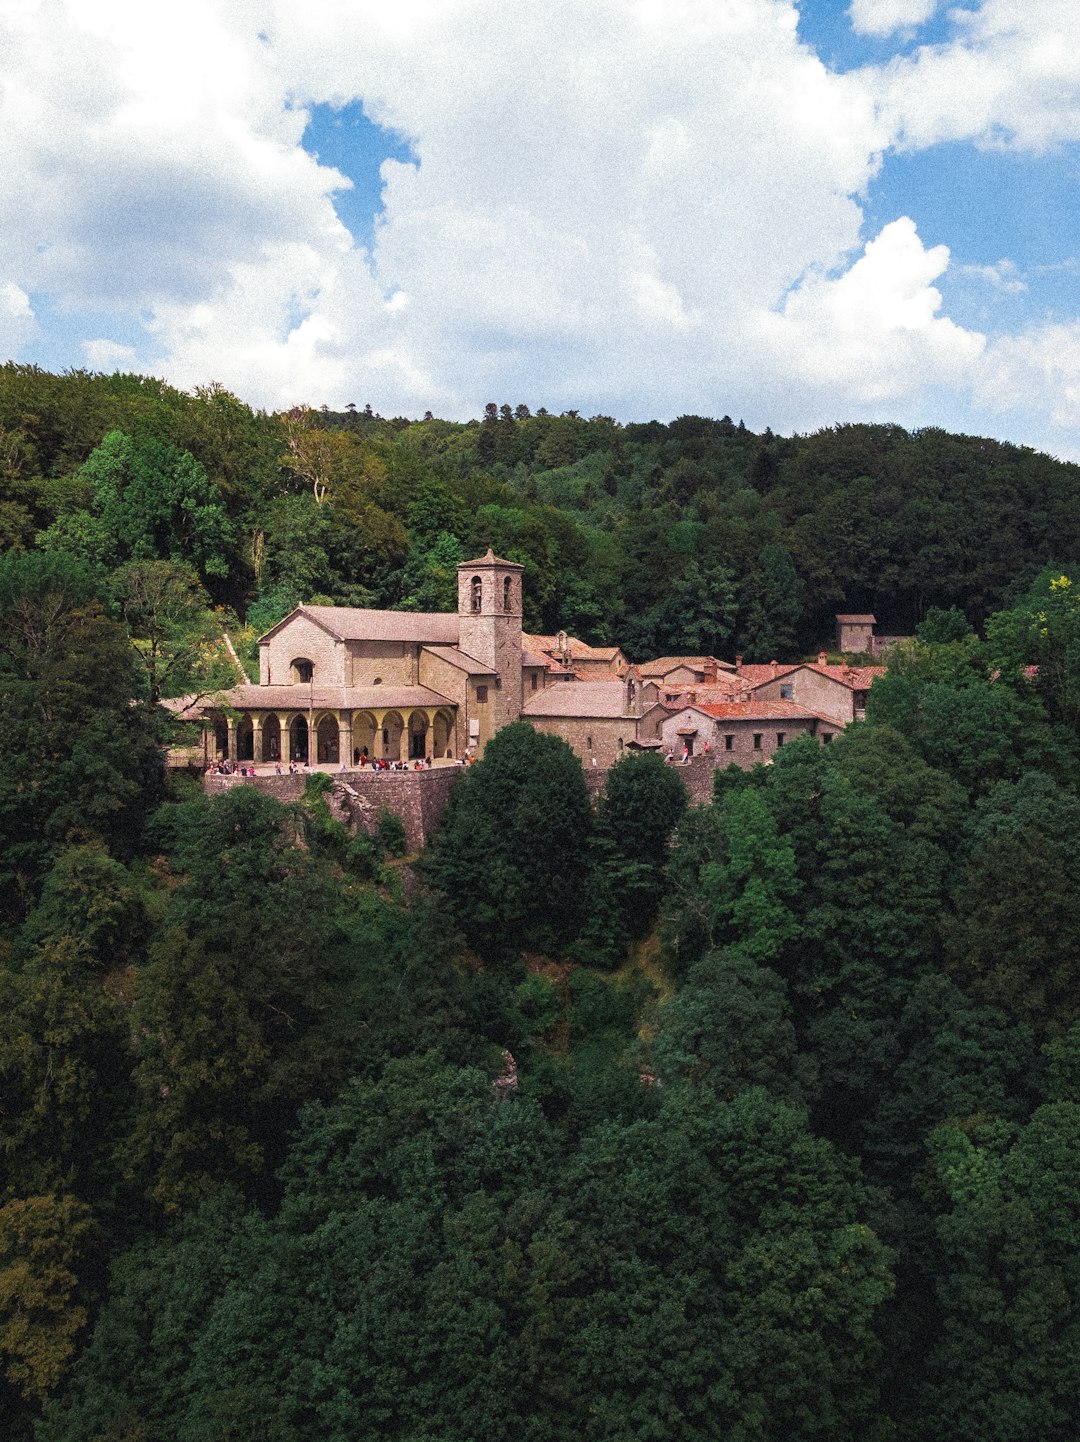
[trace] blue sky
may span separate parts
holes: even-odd
[[[1073,0],[723,0],[552,0],[531,9],[493,0],[377,0],[203,0],[189,7],[133,7],[128,0],[30,0],[0,12],[0,155],[15,204],[0,219],[0,355],[49,366],[147,370],[186,387],[218,379],[254,405],[371,403],[383,413],[475,416],[489,398],[630,418],[725,412],[782,433],[863,418],[997,435],[1080,460],[1080,254],[1077,246],[1080,89]]]

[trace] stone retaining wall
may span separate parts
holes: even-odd
[[[356,829],[371,834],[377,825],[380,812],[385,806],[403,821],[409,851],[419,851],[427,845],[437,829],[449,797],[450,789],[462,768],[447,766],[429,770],[404,772],[357,770],[326,772],[335,786],[329,798],[334,811],[350,821]],[[283,802],[294,802],[303,798],[307,774],[259,775],[254,777],[206,775],[203,786],[210,796],[237,786],[253,786]]]

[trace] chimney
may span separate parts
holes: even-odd
[[[741,672],[743,665],[743,657],[741,654],[737,654],[735,658],[735,663],[736,673]]]
[[[715,658],[708,658],[705,662],[703,670],[703,680],[706,685],[715,685],[717,681],[717,663]]]
[[[778,669],[778,662],[773,658],[770,663],[771,671],[774,678]]]
[[[823,650],[818,653],[818,664],[824,666],[827,662],[827,653]]]

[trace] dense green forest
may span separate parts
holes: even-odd
[[[367,412],[259,416],[218,388],[188,396],[139,377],[53,376],[9,365],[0,376],[0,1435],[15,1442],[448,1442],[516,1436],[524,1442],[1072,1441],[1080,1377],[1080,571],[1078,469],[993,442],[885,427],[842,427],[810,437],[753,436],[727,419],[632,425],[493,408],[477,423],[385,421]],[[333,818],[318,774],[295,806],[242,787],[212,799],[161,764],[170,724],[157,699],[220,681],[222,625],[248,640],[300,598],[425,608],[451,605],[456,561],[489,545],[525,565],[530,625],[622,642],[630,653],[816,650],[836,609],[874,608],[885,630],[918,632],[871,691],[867,716],[826,748],[802,739],[751,772],[718,772],[713,804],[689,809],[678,771],[647,755],[619,762],[594,807],[578,762],[562,741],[511,725],[459,779],[437,843],[411,858],[389,813],[373,838],[350,836]]]

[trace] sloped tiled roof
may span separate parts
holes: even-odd
[[[643,676],[661,677],[681,666],[693,670],[702,672],[714,665],[722,672],[731,672],[735,669],[732,663],[708,656],[663,656],[647,662],[640,663],[638,668]]]
[[[759,722],[789,720],[816,720],[842,730],[840,722],[790,701],[765,701],[751,700],[708,703],[690,702],[669,709],[674,714],[683,711],[694,711],[720,721],[745,722]]]
[[[593,718],[622,718],[635,719],[635,713],[627,711],[626,686],[622,681],[595,681],[591,682],[576,682],[550,687],[529,696],[521,710],[524,716],[547,716]]]
[[[316,710],[337,709],[385,709],[407,707],[441,707],[455,705],[449,699],[425,687],[384,685],[365,687],[324,686],[299,683],[295,685],[242,685],[216,694],[238,711],[271,709],[306,712],[310,707]],[[198,711],[213,709],[211,698],[207,698]]]
[[[493,551],[490,547],[483,557],[461,562],[461,568],[477,568],[494,565],[504,568],[520,570],[525,569],[522,565],[494,555]]]
[[[861,623],[876,624],[876,617],[871,614],[836,614],[835,618],[837,622],[844,623]]]
[[[459,638],[459,617],[456,612],[436,613],[377,610],[346,607],[311,605],[298,608],[335,635],[347,640],[369,640],[419,642],[456,645]]]
[[[888,668],[884,666],[853,666],[815,662],[802,662],[783,664],[745,664],[740,667],[738,674],[753,689],[779,679],[783,679],[800,670],[810,670],[853,690],[867,690],[875,679],[886,672]]]
[[[566,653],[573,659],[604,661],[611,662],[622,652],[618,646],[597,647],[584,642],[574,636],[566,635]],[[539,652],[562,655],[558,635],[523,634],[523,642],[529,649]]]
[[[469,675],[490,675],[494,674],[491,669],[459,649],[453,646],[425,645],[423,649],[425,653],[444,661]]]

